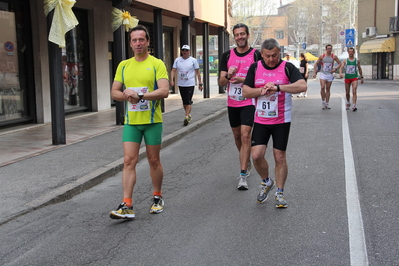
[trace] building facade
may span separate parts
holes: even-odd
[[[399,80],[399,53],[396,52],[399,42],[399,6],[399,0],[358,0],[358,56],[362,63],[363,75],[365,79],[390,79]]]
[[[154,0],[126,0],[122,1],[112,0],[76,0],[72,10],[79,23],[74,29],[66,33],[65,38],[66,44],[64,48],[60,48],[62,73],[64,102],[63,107],[65,114],[88,111],[93,112],[110,109],[113,104],[110,93],[115,67],[115,50],[124,49],[125,58],[131,57],[132,53],[128,43],[115,43],[115,34],[111,28],[113,6],[128,4],[122,8],[127,11],[149,29],[151,37],[150,53],[161,54],[169,72],[175,57],[180,56],[180,47],[184,44],[189,44],[195,52],[196,36],[219,35],[219,39],[226,40],[229,30],[229,0],[175,0],[172,5],[170,1]],[[52,114],[50,63],[48,32],[49,19],[44,15],[44,0],[0,0],[0,129],[25,123],[43,123],[52,122]]]

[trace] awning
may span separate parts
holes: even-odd
[[[317,57],[313,55],[309,52],[308,52],[305,54],[307,61],[313,61],[318,60],[318,57]]]
[[[370,53],[387,52],[391,52],[395,51],[395,40],[394,36],[389,38],[383,38],[367,41],[365,42],[361,45],[359,53]]]

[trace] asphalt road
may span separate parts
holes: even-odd
[[[108,212],[118,206],[121,195],[121,173],[65,202],[48,206],[22,216],[0,227],[0,265],[234,265],[399,265],[398,242],[399,215],[397,188],[399,184],[398,147],[399,124],[398,85],[372,83],[359,86],[358,112],[343,110],[343,81],[335,81],[332,89],[331,110],[321,110],[317,81],[309,81],[309,98],[294,98],[294,110],[288,152],[289,175],[284,193],[289,205],[288,209],[275,209],[272,196],[264,205],[256,202],[260,179],[254,170],[248,180],[250,190],[239,192],[236,188],[239,170],[238,157],[226,116],[218,119],[162,150],[162,160],[165,172],[164,187],[165,212],[158,215],[150,215],[149,210],[152,189],[146,160],[138,164],[138,180],[134,195],[135,221],[117,221],[109,218]],[[269,148],[267,157],[273,170],[273,162]]]

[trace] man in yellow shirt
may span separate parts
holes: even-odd
[[[163,124],[161,106],[161,99],[168,97],[169,91],[169,83],[166,67],[162,60],[156,58],[150,55],[148,51],[150,40],[147,29],[143,25],[139,25],[130,31],[130,45],[134,53],[134,57],[119,63],[112,87],[111,95],[114,100],[121,101],[126,101],[125,122],[122,139],[124,152],[124,165],[122,177],[123,195],[123,199],[117,210],[110,212],[110,217],[114,219],[132,219],[136,216],[133,210],[133,196],[134,186],[136,182],[136,166],[138,162],[139,151],[143,136],[146,146],[147,157],[150,167],[150,174],[154,189],[152,203],[150,209],[150,213],[162,213],[164,206],[162,195],[163,168],[160,159],[160,153],[162,138],[162,132]],[[123,85],[127,88],[123,91]]]

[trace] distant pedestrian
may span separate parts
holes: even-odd
[[[360,75],[361,84],[365,83],[364,82],[361,65],[360,64],[360,60],[354,57],[355,52],[355,48],[349,46],[348,51],[349,57],[343,61],[339,70],[341,78],[344,77],[342,73],[342,69],[345,69],[345,80],[346,100],[346,107],[347,111],[351,106],[352,111],[357,111],[357,91],[359,75]],[[352,85],[352,95],[353,93],[352,102],[352,107],[350,100],[350,88]]]
[[[150,213],[162,213],[164,206],[162,195],[163,169],[160,159],[160,153],[162,138],[163,123],[160,100],[168,97],[169,91],[168,75],[165,64],[161,60],[154,57],[149,54],[148,49],[150,42],[149,32],[142,24],[132,29],[129,35],[130,39],[130,45],[134,53],[134,57],[119,63],[112,86],[111,94],[113,99],[119,101],[126,101],[126,111],[122,138],[124,153],[124,165],[122,177],[123,194],[122,202],[116,210],[110,212],[110,217],[114,219],[131,219],[135,217],[133,209],[133,197],[134,187],[136,183],[136,167],[138,160],[140,147],[143,137],[146,145],[146,150],[147,158],[150,168],[150,175],[152,180],[153,192],[152,204],[150,208]]]
[[[319,63],[321,64],[321,68],[319,76],[320,83],[321,89],[320,91],[322,103],[322,110],[328,109],[332,109],[329,104],[330,98],[330,91],[333,79],[334,79],[334,73],[340,66],[340,61],[337,56],[332,53],[332,46],[333,45],[329,44],[325,47],[327,52],[320,55],[314,66],[315,71],[314,78],[316,77],[318,70]],[[338,67],[334,67],[334,61],[338,63]]]
[[[300,56],[300,69],[299,69],[301,74],[306,82],[307,82],[308,77],[308,73],[309,69],[308,66],[308,62],[304,53],[301,53]],[[307,97],[307,89],[305,92],[301,92],[301,93],[296,96],[298,97]]]
[[[266,201],[269,193],[276,183],[277,189],[275,194],[276,208],[286,208],[288,205],[284,195],[284,188],[288,173],[288,167],[286,159],[286,151],[290,129],[292,101],[291,94],[305,92],[307,85],[299,71],[293,64],[280,59],[280,46],[276,39],[266,39],[261,46],[261,52],[263,60],[253,63],[250,67],[244,83],[243,96],[247,98],[256,98],[256,103],[255,120],[252,135],[252,148],[251,150],[254,166],[261,178],[261,190],[257,198],[258,203],[262,203]],[[275,183],[269,176],[269,164],[265,158],[266,151],[270,137],[272,137],[273,143],[273,153],[275,164]]]
[[[181,51],[181,56],[175,59],[171,72],[170,77],[170,84],[173,88],[175,85],[176,71],[177,73],[177,82],[182,100],[185,113],[185,117],[183,123],[185,127],[191,122],[192,118],[191,114],[192,108],[192,99],[195,87],[195,77],[197,77],[199,90],[202,91],[203,87],[201,80],[201,76],[198,63],[196,59],[190,56],[190,49],[189,45],[183,45]]]
[[[240,23],[233,26],[233,34],[237,47],[226,52],[222,55],[219,73],[219,86],[227,86],[227,103],[229,122],[233,133],[235,144],[239,152],[240,170],[239,181],[237,189],[244,190],[248,189],[246,178],[249,176],[252,165],[250,159],[251,145],[250,140],[254,119],[254,113],[255,109],[253,99],[248,99],[242,96],[242,88],[249,66],[254,62],[258,61],[261,57],[260,52],[249,46],[248,40],[250,36],[248,26],[244,24]]]

